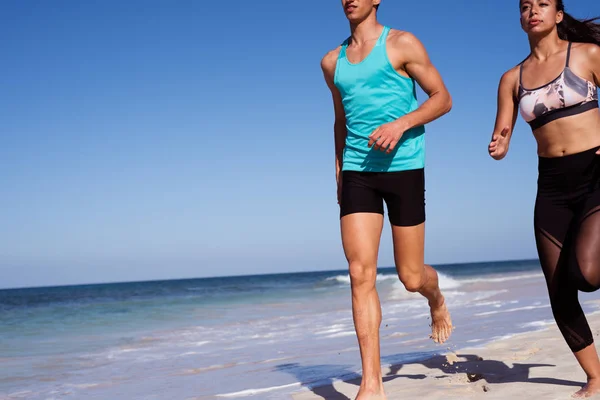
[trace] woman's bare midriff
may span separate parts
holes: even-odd
[[[578,153],[600,146],[600,113],[597,108],[581,114],[563,118],[553,121],[533,132],[537,142],[538,148],[538,155],[541,157],[560,157]]]

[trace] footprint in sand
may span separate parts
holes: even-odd
[[[512,359],[512,360],[521,361],[526,360],[530,358],[538,352],[541,350],[538,348],[531,348],[513,354]]]

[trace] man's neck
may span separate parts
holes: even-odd
[[[383,28],[381,24],[377,20],[374,13],[356,25],[351,24],[351,42],[355,44],[360,45],[370,40],[376,39],[380,35]]]

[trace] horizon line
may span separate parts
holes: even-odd
[[[237,278],[276,275],[281,275],[304,274],[319,272],[336,272],[347,271],[347,269],[325,269],[321,270],[301,271],[276,272],[255,274],[238,274],[196,277],[184,277],[165,279],[158,279],[122,281],[113,281],[93,282],[55,285],[24,286],[0,288],[0,291],[40,289],[44,288],[49,289],[74,287],[83,286],[100,286],[105,285],[132,284],[136,283],[140,284],[176,281],[209,279]],[[438,266],[449,267],[458,265],[481,264],[499,263],[522,262],[537,261],[537,258],[528,258],[524,259],[513,259],[499,260],[477,261],[463,262],[441,263],[432,263],[431,266]],[[393,265],[391,266],[378,266],[378,269],[396,268]]]

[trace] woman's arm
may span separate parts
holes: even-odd
[[[517,106],[516,91],[519,72],[519,68],[516,67],[503,74],[499,84],[497,98],[497,111],[495,124],[491,142],[488,149],[490,156],[497,160],[501,160],[506,156],[517,116]]]

